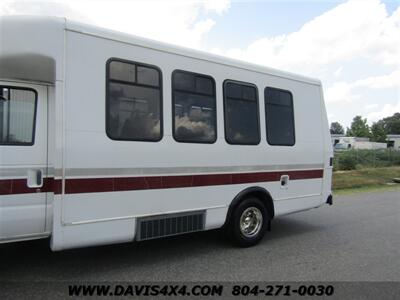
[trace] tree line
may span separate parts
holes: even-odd
[[[346,132],[346,136],[361,137],[366,137],[370,138],[374,142],[386,142],[388,134],[400,134],[400,113],[395,113],[393,116],[387,117],[375,122],[370,126],[367,123],[367,119],[359,115],[354,117],[350,127],[347,127]],[[344,127],[338,122],[332,122],[330,128],[331,134],[344,134],[345,132]]]

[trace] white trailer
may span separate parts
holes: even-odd
[[[272,219],[287,214],[318,207],[331,202],[332,147],[320,81],[276,70],[81,24],[60,18],[14,17],[0,18],[0,243],[50,237],[51,250],[144,240],[190,232],[224,227],[233,241],[242,246],[254,245],[262,238]]]
[[[400,150],[400,135],[398,134],[388,134],[387,137],[387,147],[396,150]]]

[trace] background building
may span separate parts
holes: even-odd
[[[400,134],[391,134],[387,135],[387,146],[388,148],[392,148],[398,150],[400,150]]]

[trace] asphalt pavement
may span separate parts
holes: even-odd
[[[385,192],[363,193],[344,196],[334,196],[334,206],[326,205],[320,208],[294,214],[275,219],[272,224],[272,231],[268,233],[258,246],[244,249],[232,246],[219,230],[212,231],[138,243],[123,244],[55,252],[51,252],[48,240],[41,240],[0,245],[0,281],[172,281],[347,281],[400,281],[400,191]]]

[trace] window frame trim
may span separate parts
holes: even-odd
[[[230,79],[225,79],[223,82],[223,99],[224,121],[224,130],[225,140],[229,145],[250,146],[256,146],[260,144],[261,142],[260,112],[259,103],[259,93],[257,85],[252,83],[246,82]],[[242,85],[253,87],[255,88],[256,92],[256,97],[257,117],[258,139],[259,140],[255,143],[232,143],[227,137],[227,129],[226,122],[227,118],[226,99],[233,99],[237,101],[250,102],[251,102],[251,100],[245,99],[241,99],[229,97],[226,94],[226,86],[228,83],[232,83]]]
[[[163,74],[161,68],[155,65],[135,61],[114,57],[112,57],[106,60],[106,71],[105,82],[106,90],[105,113],[105,131],[108,138],[114,141],[125,141],[148,142],[159,142],[163,139],[164,135],[164,129],[163,106]],[[109,122],[108,109],[110,100],[109,99],[109,82],[116,82],[116,83],[147,88],[151,88],[160,91],[160,108],[159,106],[160,113],[160,135],[158,139],[138,139],[120,138],[116,138],[111,136],[108,131]],[[127,82],[122,80],[112,79],[110,77],[110,64],[114,61],[135,65],[135,72],[137,75],[137,66],[141,66],[156,69],[159,75],[159,87],[137,83]],[[137,81],[136,74],[135,76],[135,81]]]
[[[179,143],[200,144],[215,144],[218,139],[218,131],[217,116],[218,118],[217,109],[217,101],[216,86],[216,82],[214,78],[210,75],[203,74],[185,70],[181,69],[174,69],[171,74],[171,103],[172,125],[172,135],[174,140]],[[181,72],[190,74],[196,76],[211,79],[213,86],[214,95],[208,95],[201,93],[191,92],[179,89],[177,89],[177,92],[197,95],[209,97],[214,97],[215,109],[214,115],[215,125],[215,136],[214,140],[210,141],[182,141],[178,139],[175,134],[175,99],[174,94],[175,96],[174,82],[175,84],[174,75],[176,72]]]
[[[264,89],[264,100],[265,118],[266,138],[268,145],[273,146],[283,146],[292,147],[296,145],[296,129],[294,111],[294,103],[293,98],[294,100],[293,93],[289,90],[287,90],[270,86],[266,86]],[[291,105],[292,111],[291,115],[293,124],[293,144],[289,143],[285,144],[279,144],[271,143],[269,139],[268,130],[268,126],[267,105],[267,94],[266,96],[267,89],[270,89],[278,91],[285,92],[289,93],[291,98]]]
[[[37,111],[38,107],[38,92],[34,89],[29,87],[25,87],[8,85],[0,85],[0,88],[16,89],[19,90],[31,91],[34,93],[35,97],[35,104],[33,121],[32,132],[32,142],[28,143],[9,143],[5,144],[0,142],[0,146],[35,146],[36,130]],[[7,100],[10,101],[12,100]]]

